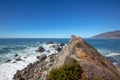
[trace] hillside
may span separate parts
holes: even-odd
[[[116,30],[118,31],[112,31],[99,34],[92,37],[90,38],[114,38],[112,39],[116,38],[120,38],[120,30]]]

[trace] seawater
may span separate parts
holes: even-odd
[[[5,61],[7,59],[11,58],[16,54],[18,54],[22,56],[22,55],[26,55],[31,52],[28,52],[35,49],[36,49],[41,45],[45,43],[46,42],[52,41],[53,42],[58,44],[63,43],[67,44],[68,43],[70,39],[68,38],[4,38],[0,39],[0,63]],[[120,65],[119,60],[120,62],[120,39],[85,39],[85,41],[86,41],[91,45],[97,49],[103,56],[108,57],[108,58],[110,61],[118,63],[118,65]]]

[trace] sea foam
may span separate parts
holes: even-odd
[[[104,56],[108,57],[119,56],[120,56],[120,53],[110,53]]]

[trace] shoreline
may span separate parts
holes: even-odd
[[[15,64],[13,59],[12,61],[11,61],[7,63],[3,64],[3,66],[0,66],[2,68],[2,67],[6,67],[6,70],[4,69],[2,70],[4,70],[6,71],[1,72],[4,73],[1,78],[1,80],[5,80],[8,79],[6,80],[11,80],[13,79],[9,79],[12,77],[13,78],[14,73],[15,75],[17,71],[19,68],[19,71],[23,70],[25,68],[30,64],[33,63],[31,64],[37,63],[38,59],[35,57],[42,55],[42,54],[46,54],[49,59],[48,55],[49,56],[50,56],[56,53],[57,54],[58,53],[59,55],[59,52],[56,51],[54,47],[53,49],[51,46],[56,45],[61,45],[59,44],[43,44],[41,45],[45,48],[45,52],[41,52],[40,54],[40,52],[36,52],[34,48],[33,54],[32,51],[30,55],[29,53],[25,59],[23,56],[21,56],[22,58],[21,57],[22,61],[17,61]],[[118,67],[116,66],[119,72],[120,75],[120,67]],[[10,70],[11,70],[14,69],[14,70],[12,73]],[[7,71],[9,72],[10,71],[11,73],[7,73]],[[8,75],[10,76],[5,77],[7,76],[6,75]],[[65,44],[64,48],[66,46]],[[37,46],[36,50],[38,48]],[[11,75],[8,74],[13,74]],[[33,62],[30,62],[31,61]],[[3,76],[3,79],[2,78]]]

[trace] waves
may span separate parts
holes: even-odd
[[[120,53],[110,53],[104,56],[109,57],[120,56]]]
[[[12,53],[12,57],[11,54],[9,53],[10,54],[6,54],[9,56],[8,59],[12,60],[8,62],[2,62],[4,63],[0,64],[0,76],[1,80],[12,80],[13,75],[15,74],[17,70],[21,70],[22,69],[28,65],[30,63],[36,62],[37,60],[36,56],[41,56],[39,55],[43,54],[49,55],[57,52],[56,51],[54,48],[50,47],[50,46],[55,44],[48,44],[50,45],[43,44],[42,45],[45,49],[46,51],[42,53],[38,53],[34,50],[38,49],[38,47],[28,47],[24,49],[18,50],[14,50],[16,51],[10,52]],[[17,53],[18,55],[16,58],[13,54],[13,53]],[[16,61],[17,58],[18,60],[18,58],[22,59],[20,61]],[[49,50],[51,52],[46,52]],[[11,56],[12,58],[9,57]]]
[[[113,53],[109,53],[104,56],[109,60],[115,65],[119,67],[120,67],[120,53],[112,52]]]

